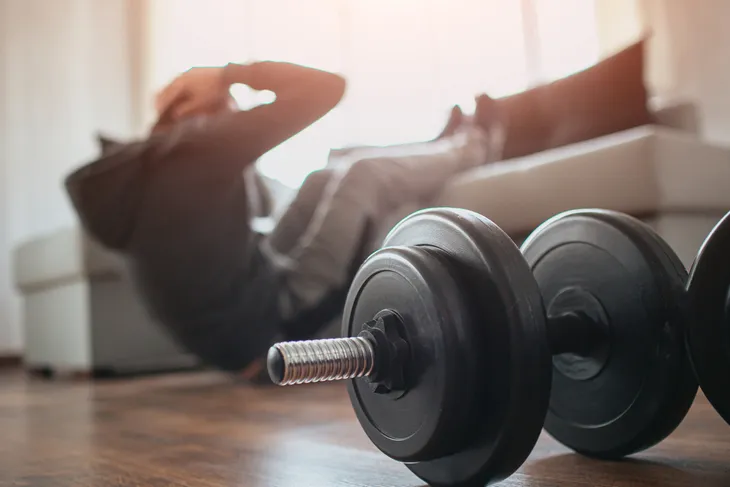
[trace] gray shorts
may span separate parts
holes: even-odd
[[[274,266],[281,270],[282,282],[277,294],[283,316],[292,317],[318,303],[334,290],[347,286],[353,265],[359,263],[371,251],[375,250],[393,222],[393,216],[405,207],[412,211],[427,206],[451,177],[463,171],[485,163],[490,159],[486,135],[478,128],[471,128],[435,142],[409,146],[406,153],[389,157],[363,157],[343,162],[335,167],[315,172],[310,175],[268,239],[263,242],[264,253]]]

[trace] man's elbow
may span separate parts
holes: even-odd
[[[346,90],[347,84],[346,79],[342,76],[338,74],[332,73],[331,77],[326,90],[326,95],[332,107],[336,106],[341,100],[344,96]]]

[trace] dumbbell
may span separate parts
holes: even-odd
[[[687,342],[691,359],[701,387],[709,401],[726,422],[730,422],[730,212],[714,228],[702,246],[692,266],[688,287],[688,293],[696,318],[689,330]]]
[[[486,485],[505,479],[520,467],[535,445],[543,426],[550,435],[579,453],[600,458],[618,458],[649,448],[669,435],[686,415],[698,388],[684,342],[690,316],[686,290],[687,273],[675,254],[649,227],[631,217],[611,211],[591,210],[566,212],[543,223],[519,249],[506,234],[487,218],[466,210],[437,208],[417,212],[399,223],[388,235],[382,248],[369,257],[359,269],[349,291],[343,314],[342,338],[274,344],[268,354],[268,369],[273,382],[283,385],[348,379],[348,393],[360,424],[375,446],[433,486]]]

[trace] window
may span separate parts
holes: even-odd
[[[537,83],[561,77],[589,66],[598,59],[598,45],[592,0],[306,0],[154,0],[150,7],[150,60],[152,89],[157,90],[176,74],[192,66],[267,59],[284,60],[340,72],[348,79],[348,91],[340,106],[316,124],[265,155],[259,163],[260,171],[289,185],[297,186],[309,172],[325,165],[330,147],[358,144],[392,144],[431,139],[443,126],[454,103],[473,110],[473,96],[485,92],[494,97],[515,93]],[[234,93],[244,106],[264,99],[239,86]]]

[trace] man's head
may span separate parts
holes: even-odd
[[[158,114],[157,120],[151,129],[151,133],[155,134],[167,131],[181,123],[195,119],[208,119],[226,113],[234,112],[238,110],[238,105],[236,101],[230,93],[226,93],[215,102],[191,113],[180,116],[176,113],[178,108],[186,102],[185,97],[168,107],[163,112]]]

